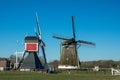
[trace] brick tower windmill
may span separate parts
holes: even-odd
[[[38,21],[38,17],[36,12],[36,19],[38,30],[36,33],[35,31],[36,35],[37,36],[26,36],[25,39],[25,51],[23,55],[23,58],[22,58],[18,67],[21,71],[26,71],[29,70],[27,71],[32,70],[46,70],[47,71],[48,70],[48,66],[46,58],[45,51],[44,46],[45,48],[45,43],[43,41],[41,37],[40,26]],[[38,56],[39,52],[39,48],[41,48],[44,59],[44,63],[42,63],[42,60],[41,62]],[[26,58],[25,55],[27,54],[28,54]]]
[[[76,40],[76,37],[74,23],[74,18],[72,15],[72,30],[73,34],[72,32],[73,36],[72,38],[66,38],[59,36],[53,36],[53,38],[60,39],[60,40],[64,40],[61,44],[60,60],[60,62],[58,68],[61,69],[79,69],[80,67],[80,63],[77,50],[80,45],[81,47],[81,44],[87,44],[95,46],[95,44],[91,42],[80,40]]]

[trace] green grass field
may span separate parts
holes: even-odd
[[[71,72],[69,75],[67,71],[59,72],[61,73],[51,74],[48,73],[44,74],[46,73],[34,72],[25,72],[11,71],[2,71],[4,72],[0,72],[0,80],[120,80],[120,75],[118,76],[113,76],[109,73],[107,72],[108,73],[100,72],[95,72],[97,73],[93,72],[79,71],[71,71]]]

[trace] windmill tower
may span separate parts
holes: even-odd
[[[38,32],[34,32],[36,33],[36,36],[26,36],[25,39],[25,51],[23,55],[23,57],[20,62],[20,65],[18,67],[21,71],[32,70],[43,70],[43,69],[47,71],[48,70],[48,66],[46,58],[45,51],[44,46],[45,48],[45,43],[43,41],[41,37],[40,26],[38,21],[38,17],[36,12],[36,20],[37,24]],[[41,62],[38,56],[39,52],[40,47],[41,48],[43,55],[44,59],[44,63],[42,63],[42,60]],[[27,57],[25,59],[25,55],[28,53]]]
[[[77,50],[79,48],[77,47],[82,45],[80,44],[87,44],[95,46],[95,44],[94,43],[81,40],[76,40],[76,37],[74,23],[74,18],[72,15],[72,30],[73,34],[72,38],[67,38],[59,36],[53,36],[53,38],[60,39],[60,40],[64,40],[61,44],[61,49],[60,58],[60,62],[58,68],[61,69],[79,69],[80,67],[80,63]]]

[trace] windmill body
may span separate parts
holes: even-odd
[[[40,26],[38,22],[38,17],[36,13],[36,20],[38,28],[38,32],[36,32],[36,36],[26,36],[25,39],[25,51],[23,57],[20,62],[20,64],[18,68],[20,68],[21,71],[25,71],[28,70],[26,71],[31,70],[43,70],[47,71],[48,70],[48,66],[45,53],[44,46],[45,48],[45,43],[42,41],[41,36],[40,30]],[[41,61],[40,60],[38,55],[39,53],[39,48],[41,48],[44,59],[44,63]],[[27,54],[28,54],[26,58],[25,55]]]
[[[71,45],[67,47],[63,46],[62,47],[62,48],[60,56],[60,62],[58,68],[61,69],[78,69],[80,64],[79,65],[79,60],[77,54],[76,55],[75,45]]]
[[[83,44],[96,45],[94,43],[86,41],[80,40],[76,40],[76,37],[74,23],[74,18],[72,15],[72,27],[73,37],[71,38],[66,38],[58,36],[53,36],[53,38],[59,39],[64,41],[59,45],[61,45],[60,58],[60,63],[58,67],[60,69],[79,69],[80,67],[80,62],[77,51],[79,45],[80,47],[82,43]]]
[[[35,36],[29,36],[25,37],[25,51],[24,55],[27,54],[28,54],[26,58],[25,57],[23,61],[22,59],[22,64],[20,68],[20,70],[38,70],[43,69],[43,66],[37,54],[39,46],[38,47],[39,43],[39,38]]]

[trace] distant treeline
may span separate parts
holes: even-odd
[[[81,67],[88,68],[93,68],[95,66],[99,66],[101,68],[112,68],[110,67],[116,68],[120,68],[120,61],[108,60],[100,60],[96,61],[81,61]],[[3,60],[8,60],[12,63],[15,63],[16,58],[15,55],[12,55],[8,58],[1,58],[0,56],[0,61]],[[54,60],[50,62],[48,62],[49,65],[54,67],[57,68],[59,64],[59,60]],[[40,59],[43,63],[45,61],[40,57]],[[18,61],[20,61],[20,58],[18,58]]]
[[[101,68],[112,68],[110,67],[116,68],[120,68],[120,61],[106,60],[99,60],[97,61],[89,61],[81,62],[81,66],[85,67],[92,68],[95,66],[99,66]]]
[[[99,60],[97,61],[85,61],[83,62],[82,60],[81,65],[81,67],[88,68],[93,68],[95,66],[99,66],[101,68],[112,68],[110,67],[116,68],[120,68],[120,61],[106,60]],[[57,67],[59,63],[59,61],[57,60],[53,60],[55,61],[49,62],[49,65],[51,65],[55,67]]]

